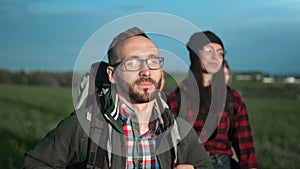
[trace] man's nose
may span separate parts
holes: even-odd
[[[141,69],[139,73],[140,76],[145,76],[146,77],[150,76],[150,70],[146,62],[143,62],[142,67],[141,65]]]

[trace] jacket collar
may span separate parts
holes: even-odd
[[[114,94],[114,99],[112,99],[112,97],[111,92],[100,98],[100,103],[101,111],[106,120],[119,130],[119,131],[123,133],[121,116],[119,107],[122,103],[122,102],[118,96],[118,94]],[[158,116],[159,124],[161,128],[159,132],[159,133],[170,127],[173,123],[174,122],[174,118],[165,100],[161,95],[163,94],[158,94],[156,98],[155,99],[154,107],[154,112],[158,114]]]

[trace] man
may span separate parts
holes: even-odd
[[[184,130],[187,126],[183,121],[177,120],[175,121],[167,105],[162,97],[161,91],[164,84],[163,58],[159,56],[157,46],[139,29],[134,27],[116,36],[110,45],[108,53],[109,63],[106,70],[109,80],[112,84],[111,91],[100,97],[97,101],[100,112],[96,115],[97,119],[90,125],[99,130],[99,133],[94,133],[99,139],[95,142],[99,145],[97,150],[92,156],[88,156],[88,136],[84,131],[84,127],[80,126],[77,118],[73,115],[64,120],[52,131],[32,150],[26,153],[23,168],[83,168],[96,158],[96,166],[92,166],[88,165],[88,168],[112,168],[116,169],[125,168],[178,168],[212,168],[208,155],[203,147],[198,141],[197,136],[194,130]],[[186,134],[182,134],[182,131],[186,131]],[[79,112],[78,117],[82,117]]]
[[[195,117],[195,121],[190,121],[200,138],[204,138],[206,139],[201,139],[205,148],[210,154],[215,169],[227,169],[231,168],[230,163],[230,158],[233,153],[231,149],[232,144],[237,152],[240,168],[258,168],[258,161],[256,158],[254,151],[254,146],[247,111],[244,103],[241,97],[234,96],[234,110],[233,114],[229,109],[228,98],[224,107],[225,97],[224,98],[224,102],[220,102],[219,105],[223,106],[219,113],[217,111],[216,119],[220,121],[215,128],[214,132],[208,132],[204,128],[206,122],[215,108],[212,101],[213,97],[212,90],[217,84],[212,85],[212,81],[216,81],[216,77],[222,73],[222,66],[224,59],[225,52],[223,43],[219,37],[212,32],[208,31],[198,32],[192,35],[187,45],[189,51],[191,63],[190,68],[191,72],[186,79],[182,81],[178,87],[168,96],[168,100],[170,108],[175,115],[179,117],[181,108],[185,107],[184,111],[188,112],[186,118]],[[195,105],[194,95],[195,92],[200,94],[200,105],[196,109],[186,105]],[[196,78],[198,89],[200,90],[196,91],[190,84],[192,78]],[[223,93],[226,94],[224,79],[218,83],[223,83],[224,88]],[[217,92],[217,97],[219,97],[220,92]],[[232,93],[239,96],[237,92]],[[224,78],[224,75],[220,76]]]

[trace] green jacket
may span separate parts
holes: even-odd
[[[60,122],[57,127],[48,133],[43,140],[32,149],[26,152],[23,163],[22,168],[28,169],[35,168],[86,168],[89,145],[89,138],[88,134],[91,128],[91,125],[96,128],[97,137],[93,137],[99,144],[100,150],[102,147],[102,159],[97,161],[105,169],[107,168],[118,169],[126,168],[126,158],[124,154],[125,150],[125,140],[122,136],[122,130],[118,124],[119,123],[110,116],[110,110],[102,109],[102,113],[97,114],[96,123],[91,124],[91,123],[86,117],[89,110],[85,109],[72,114]],[[201,143],[198,142],[198,137],[194,130],[188,123],[181,119],[174,120],[173,115],[167,107],[164,111],[163,120],[168,123],[164,128],[163,132],[165,132],[158,137],[157,149],[159,162],[162,169],[174,168],[175,165],[180,164],[192,164],[196,168],[213,168],[208,154],[205,150]],[[108,139],[112,145],[110,151],[107,151]]]

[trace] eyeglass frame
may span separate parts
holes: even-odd
[[[160,69],[164,67],[164,57],[155,56],[153,57],[154,56],[144,59],[138,58],[138,56],[130,56],[128,57],[127,57],[119,62],[118,62],[114,64],[110,65],[111,66],[115,68],[119,66],[122,62],[123,64],[123,66],[124,70],[129,71],[129,72],[132,71],[136,71],[141,70],[143,66],[143,62],[145,62],[147,66],[150,70],[156,70]],[[126,64],[124,64],[127,60],[132,60],[130,59],[134,59],[138,60],[140,65],[138,69],[134,70],[133,69],[131,70],[126,67]],[[151,68],[149,65],[148,60],[150,60],[151,59],[158,59],[159,63],[159,67],[157,68]]]

